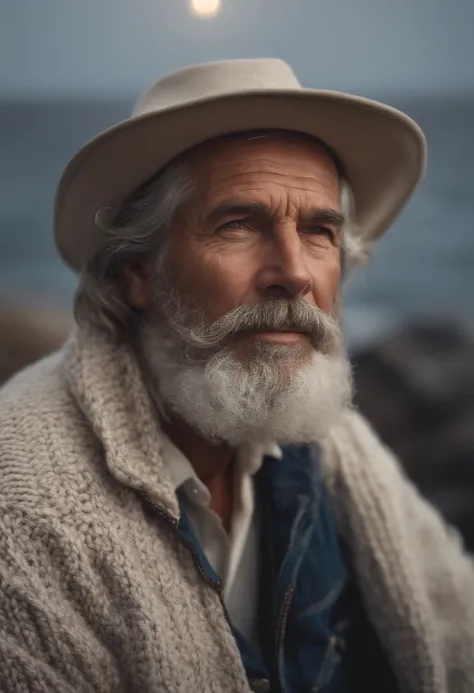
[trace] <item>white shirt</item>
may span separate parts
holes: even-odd
[[[281,449],[275,444],[248,444],[239,449],[236,460],[233,507],[229,535],[225,530],[220,517],[209,508],[211,497],[209,490],[198,477],[190,462],[168,437],[163,434],[163,457],[171,472],[176,490],[206,556],[215,571],[223,581],[224,600],[233,624],[251,644],[258,648],[256,620],[258,593],[258,555],[259,519],[255,507],[254,476],[261,466],[265,455],[281,458]]]

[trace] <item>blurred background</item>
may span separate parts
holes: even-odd
[[[429,164],[426,179],[406,210],[378,246],[371,266],[354,277],[346,288],[345,330],[354,366],[358,405],[376,427],[383,439],[397,452],[417,485],[461,530],[470,548],[474,548],[474,307],[474,135],[474,0],[467,0],[281,0],[193,0],[147,0],[0,0],[0,383],[29,362],[58,347],[71,327],[71,305],[76,279],[60,262],[52,241],[52,211],[55,188],[65,164],[83,143],[105,128],[128,116],[136,97],[163,73],[196,62],[237,57],[281,57],[290,63],[304,86],[344,90],[384,101],[405,111],[421,125],[428,138]]]

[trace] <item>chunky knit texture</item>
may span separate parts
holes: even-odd
[[[91,330],[80,330],[59,353],[16,376],[0,393],[0,692],[5,693],[115,693],[119,691],[236,693],[250,690],[218,593],[204,580],[176,530],[179,508],[171,477],[160,456],[160,431],[132,352]],[[325,475],[339,528],[349,547],[366,608],[396,672],[402,693],[466,693],[474,691],[474,563],[464,555],[458,537],[405,479],[397,463],[358,414],[349,410],[323,443]],[[139,491],[163,511],[155,513]]]

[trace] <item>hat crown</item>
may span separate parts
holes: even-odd
[[[289,65],[280,59],[250,59],[248,60],[234,60],[206,63],[178,70],[157,81],[139,100],[133,112],[134,116],[143,115],[152,111],[174,107],[188,103],[198,99],[217,97],[221,95],[253,90],[298,89],[301,85]]]

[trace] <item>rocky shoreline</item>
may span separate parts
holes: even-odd
[[[0,384],[4,383],[19,370],[57,350],[66,341],[73,325],[72,315],[66,311],[61,311],[55,307],[24,300],[12,301],[0,300]]]

